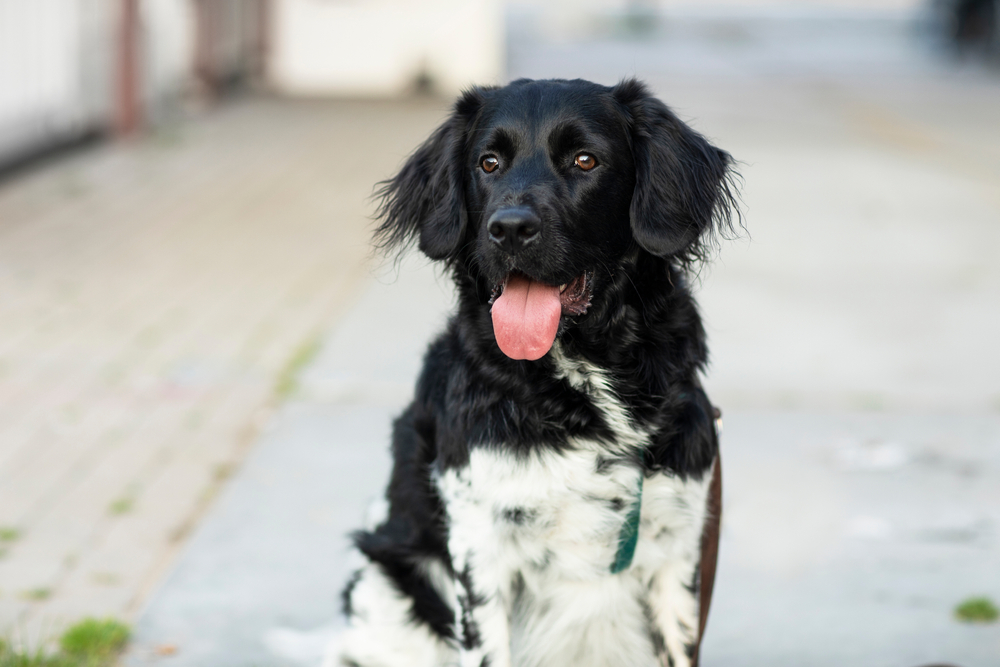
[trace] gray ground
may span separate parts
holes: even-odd
[[[641,75],[690,122],[744,162],[747,225],[754,239],[727,244],[716,267],[704,275],[700,294],[714,348],[709,392],[724,411],[725,511],[720,571],[704,652],[705,666],[907,666],[941,660],[968,667],[1000,666],[1000,624],[966,625],[952,619],[954,605],[973,594],[1000,600],[1000,268],[1000,79],[970,65],[951,62],[921,42],[913,24],[890,16],[876,21],[791,19],[706,20],[689,15],[633,43],[619,36],[623,27],[609,20],[598,30],[549,26],[514,16],[510,50],[511,76],[581,76],[611,83],[626,72]],[[204,521],[179,563],[141,617],[130,664],[219,667],[314,664],[323,643],[336,630],[337,590],[350,568],[344,533],[363,523],[366,504],[378,495],[386,475],[389,419],[406,401],[422,348],[450,305],[447,284],[413,260],[397,273],[382,271],[328,337],[319,357],[302,373],[299,390],[274,419],[246,463]]]

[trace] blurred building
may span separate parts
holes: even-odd
[[[0,0],[0,167],[46,149],[111,131],[128,133],[167,114],[184,98],[210,97],[240,82],[256,80],[285,95],[395,96],[417,88],[430,88],[450,94],[470,84],[499,81],[503,67],[503,17],[499,0]]]
[[[503,18],[501,2],[496,0],[274,0],[273,50],[269,68],[270,80],[276,89],[286,93],[311,95],[342,94],[371,96],[398,95],[415,87],[431,87],[442,93],[452,94],[473,83],[499,83],[503,68]]]

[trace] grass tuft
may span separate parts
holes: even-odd
[[[129,627],[112,618],[100,619],[87,618],[69,628],[61,637],[59,643],[63,653],[79,660],[90,660],[99,664],[113,660],[124,648],[130,635]]]
[[[48,599],[51,594],[51,589],[44,587],[30,589],[22,592],[21,597],[27,600],[36,601],[42,601]]]
[[[973,597],[965,600],[956,607],[954,612],[957,619],[964,622],[985,623],[995,622],[1000,614],[996,605],[988,597]]]
[[[125,498],[121,498],[114,501],[109,505],[108,510],[109,514],[119,516],[127,513],[132,510],[134,503],[133,499],[126,497]]]
[[[10,643],[0,639],[0,667],[114,667],[130,636],[130,631],[127,626],[111,618],[101,619],[87,618],[68,628],[59,639],[59,650],[54,653],[47,653],[41,649],[30,651],[17,651]]]
[[[301,343],[287,360],[277,377],[274,388],[275,395],[282,400],[287,399],[298,388],[298,377],[300,373],[317,355],[321,349],[323,341],[321,335],[314,335]]]
[[[38,651],[27,653],[15,651],[10,644],[0,639],[0,667],[75,667],[69,664],[56,662],[52,657],[46,657],[42,651]]]

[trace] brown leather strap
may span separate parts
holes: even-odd
[[[692,658],[692,667],[698,667],[701,641],[704,634],[713,591],[717,564],[719,536],[722,506],[721,456],[717,454],[713,467],[712,478],[707,499],[706,518],[702,536],[699,591],[700,597],[699,636]]]

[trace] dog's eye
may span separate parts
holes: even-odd
[[[597,165],[597,161],[592,155],[584,153],[576,155],[575,164],[584,171],[589,171]]]
[[[488,173],[492,172],[497,169],[499,163],[498,159],[494,156],[487,156],[481,161],[481,166],[484,171]]]

